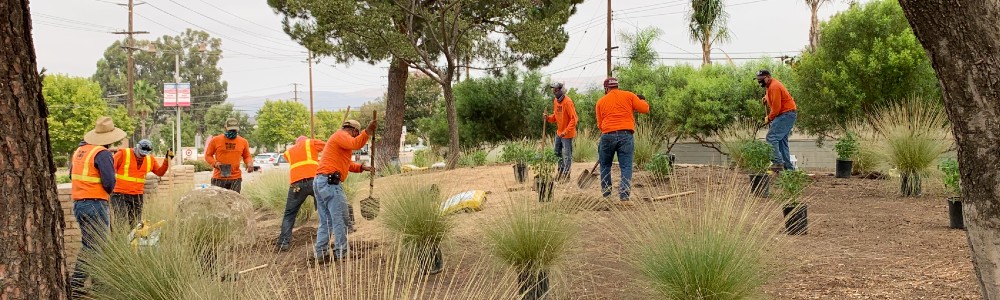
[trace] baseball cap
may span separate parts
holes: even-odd
[[[603,84],[605,88],[615,88],[619,87],[617,78],[613,77],[610,77],[606,79]]]
[[[353,128],[357,130],[361,130],[361,123],[356,120],[349,120],[345,122],[344,122],[342,126],[345,127],[349,127]]]
[[[557,88],[562,89],[564,86],[564,84],[560,82],[554,82],[549,85],[550,88]]]
[[[237,119],[233,118],[230,118],[226,120],[225,124],[225,128],[227,131],[232,130],[239,130],[239,123]]]
[[[761,70],[757,72],[756,76],[771,76],[771,73],[767,70]]]

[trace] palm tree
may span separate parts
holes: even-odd
[[[621,32],[619,38],[623,44],[627,46],[627,55],[632,66],[652,66],[659,55],[652,46],[652,42],[661,36],[663,33],[661,29],[656,27],[648,27],[643,29],[638,30],[634,33]]]
[[[138,115],[140,119],[140,134],[142,138],[148,138],[147,133],[146,121],[155,110],[159,103],[158,102],[159,94],[156,88],[148,82],[143,80],[135,81],[134,89],[135,111]]]
[[[811,13],[811,24],[809,34],[809,51],[811,52],[815,51],[816,47],[818,46],[819,30],[818,10],[823,4],[833,1],[831,0],[805,0],[806,4],[810,7]]]
[[[727,25],[728,14],[724,10],[724,0],[692,0],[692,9],[689,15],[689,30],[692,41],[701,43],[703,55],[703,65],[711,64],[711,50],[715,42],[726,42],[730,37]]]

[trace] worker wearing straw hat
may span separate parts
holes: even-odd
[[[346,181],[349,172],[357,173],[370,170],[371,166],[364,166],[352,161],[351,156],[354,150],[360,150],[374,133],[378,123],[373,119],[363,131],[358,120],[348,120],[342,124],[342,128],[330,136],[323,150],[313,187],[315,194],[316,204],[319,215],[319,227],[317,231],[317,240],[315,245],[314,258],[320,264],[325,264],[335,260],[339,261],[345,258],[348,251],[346,210],[347,200],[343,187],[340,183]],[[334,236],[334,252],[332,256],[328,253],[331,232]]]
[[[116,180],[116,174],[113,157],[109,148],[123,140],[128,135],[122,130],[115,127],[113,120],[109,117],[99,117],[95,123],[95,129],[86,133],[78,147],[74,152],[71,159],[70,175],[71,181],[71,197],[73,201],[73,211],[81,230],[82,246],[83,255],[77,261],[70,283],[73,296],[78,297],[86,294],[83,288],[88,275],[83,264],[90,259],[87,255],[95,255],[97,243],[105,239],[110,227],[108,196],[114,191]]]

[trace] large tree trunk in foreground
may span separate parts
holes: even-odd
[[[68,293],[63,254],[63,214],[57,197],[53,163],[50,153],[46,107],[41,91],[41,86],[31,34],[31,24],[28,0],[0,0],[0,41],[0,101],[0,128],[16,129],[7,131],[0,135],[0,206],[3,210],[0,214],[0,299],[65,299]]]
[[[374,159],[374,165],[380,168],[388,165],[391,159],[398,159],[400,142],[406,107],[405,102],[406,85],[408,77],[408,66],[405,61],[394,59],[391,63],[388,72],[388,84],[386,98],[386,115],[384,119],[384,133],[380,140],[376,140],[376,156]]]
[[[987,1],[899,0],[905,14],[917,37],[929,55],[942,87],[946,109],[952,124],[958,148],[965,221],[974,266],[984,299],[1000,299],[1000,163],[1000,80],[1000,26],[1000,1]]]

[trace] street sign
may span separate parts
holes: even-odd
[[[164,92],[163,94],[165,107],[171,107],[182,106],[186,107],[191,106],[191,88],[190,83],[164,83]]]
[[[193,147],[182,147],[182,156],[183,160],[198,160],[198,156],[197,149]]]

